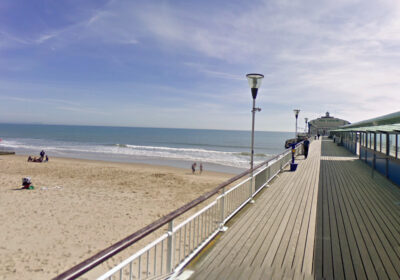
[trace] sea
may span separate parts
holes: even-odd
[[[12,124],[0,123],[0,150],[14,150],[16,154],[38,156],[41,150],[45,151],[49,158],[54,157],[74,158],[118,162],[129,162],[171,166],[190,169],[192,162],[202,163],[205,171],[207,170],[237,174],[250,167],[251,131],[159,128],[129,127],[54,125],[30,124]],[[262,162],[284,151],[284,144],[286,139],[293,137],[293,133],[285,132],[277,132],[255,131],[255,164]]]

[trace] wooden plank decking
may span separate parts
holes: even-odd
[[[318,201],[315,255],[314,261],[316,278],[335,279],[400,279],[400,209],[399,205],[400,199],[400,189],[378,173],[372,174],[370,167],[355,158],[346,149],[335,146],[331,141],[325,140],[322,144],[320,183]]]
[[[297,172],[284,172],[264,191],[256,197],[256,202],[241,213],[210,249],[202,254],[196,262],[187,268],[195,272],[190,279],[352,279],[400,279],[400,189],[378,173],[373,176],[370,168],[344,149],[325,139],[312,142],[308,159],[300,158]]]

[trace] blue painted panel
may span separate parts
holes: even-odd
[[[361,160],[364,160],[365,162],[366,156],[366,148],[365,147],[361,147]]]
[[[400,185],[400,163],[392,161],[390,161],[389,164],[389,179],[390,179],[397,184]]]
[[[378,154],[376,161],[376,170],[382,174],[385,175],[386,173],[386,159],[379,158],[379,156]]]
[[[367,164],[371,166],[372,168],[373,164],[373,152],[371,150],[367,150]]]

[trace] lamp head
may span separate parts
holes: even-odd
[[[298,117],[300,110],[299,109],[295,109],[293,110],[296,118],[298,118]]]
[[[246,76],[248,80],[248,82],[252,92],[252,96],[254,100],[257,97],[258,89],[261,85],[262,80],[264,77],[264,75],[255,73],[250,73],[252,74],[247,74]]]
[[[308,122],[308,118],[305,118],[305,122],[307,123]]]

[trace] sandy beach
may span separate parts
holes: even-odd
[[[190,166],[186,169],[139,164],[121,163],[59,158],[51,158],[48,163],[32,163],[26,161],[27,157],[14,155],[2,155],[0,161],[0,279],[49,279],[121,239],[190,201],[234,175],[207,171],[207,165],[202,175],[191,175]],[[21,187],[21,179],[26,176],[31,177],[36,190],[15,190]]]

